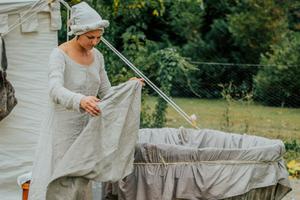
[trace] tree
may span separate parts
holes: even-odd
[[[285,35],[288,31],[287,11],[281,4],[276,1],[272,0],[251,0],[247,1],[238,1],[237,6],[234,13],[228,16],[229,24],[229,31],[233,34],[235,43],[239,45],[246,52],[245,56],[247,56],[245,60],[251,63],[259,63],[260,55],[268,52],[271,50],[271,46],[278,43],[282,41]]]
[[[255,78],[255,98],[260,101],[268,105],[277,106],[285,106],[300,107],[300,41],[300,34],[291,32],[287,35],[282,43],[272,46],[272,53],[268,53],[262,56],[262,64],[269,65],[264,67],[260,70],[258,74]]]

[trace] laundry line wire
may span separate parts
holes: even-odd
[[[192,64],[201,65],[205,65],[222,66],[237,66],[254,67],[270,67],[287,66],[300,66],[298,65],[290,65],[274,64],[258,64],[252,63],[254,64],[248,63],[231,63],[215,62],[207,62],[197,61],[193,61],[187,58],[188,62]]]

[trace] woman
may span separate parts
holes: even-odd
[[[45,192],[55,163],[58,163],[65,153],[87,124],[90,116],[99,116],[101,112],[97,105],[102,97],[108,92],[111,86],[104,67],[104,60],[102,54],[94,47],[99,43],[104,30],[110,23],[106,20],[102,20],[101,16],[84,1],[72,7],[71,30],[70,34],[75,34],[74,38],[54,49],[50,57],[49,64],[49,84],[50,106],[46,119],[42,126],[42,131],[38,149],[45,149],[43,153],[38,152],[36,161],[34,167],[30,190],[29,199],[38,200],[46,199]],[[69,199],[87,199],[86,195],[88,188],[88,180],[84,178],[71,178],[59,183],[62,186],[56,191],[59,192],[69,193],[75,197]]]

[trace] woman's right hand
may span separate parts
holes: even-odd
[[[82,108],[87,112],[93,116],[98,116],[101,112],[101,111],[98,107],[97,105],[99,101],[101,100],[94,96],[86,96],[81,99],[80,104],[81,108]]]

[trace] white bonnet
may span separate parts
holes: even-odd
[[[70,35],[80,35],[90,31],[99,29],[103,29],[109,26],[109,21],[107,20],[103,20],[99,14],[85,2],[82,2],[73,6],[72,5],[72,10],[70,24],[71,31],[67,34]]]

